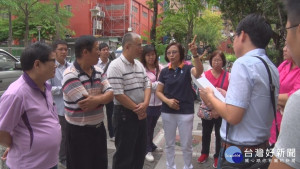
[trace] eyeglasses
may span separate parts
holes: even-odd
[[[131,45],[134,45],[140,48],[142,47],[142,44],[139,44],[131,43]]]
[[[219,61],[219,63],[223,61],[221,60],[212,60],[212,62],[218,63]]]
[[[285,28],[286,30],[300,26],[299,25],[298,23],[297,25],[291,26],[287,28]]]
[[[66,48],[60,48],[56,50],[60,51],[68,51],[68,49]]]
[[[54,62],[55,64],[56,59],[48,59],[44,62]]]
[[[280,34],[282,35],[284,40],[286,41],[287,34],[287,30],[290,29],[295,28],[299,26],[299,24],[291,26],[290,27],[284,28],[280,30]]]
[[[104,51],[109,51],[109,49],[107,48],[102,48],[100,51],[106,52]]]
[[[178,51],[172,50],[174,51],[170,51],[166,53],[168,57],[169,56],[172,55],[170,54],[174,55],[178,53]]]
[[[234,33],[234,34],[230,36],[231,43],[232,42],[233,42],[235,37],[240,35],[240,33]]]

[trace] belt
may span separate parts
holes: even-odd
[[[221,144],[221,146],[227,148],[231,146],[235,146],[238,147],[243,153],[246,149],[247,151],[252,150],[254,152],[256,151],[254,150],[261,149],[267,149],[269,147],[269,143],[270,142],[266,141],[260,144],[251,146],[249,145],[238,145],[232,144],[228,142],[222,141]]]
[[[85,125],[85,127],[96,128],[98,128],[102,126],[103,124],[103,122],[101,122],[101,123],[93,125]]]

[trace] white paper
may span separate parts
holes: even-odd
[[[191,75],[193,82],[196,84],[198,88],[203,89],[207,88],[208,87],[212,88],[214,92],[214,94],[216,97],[217,98],[223,102],[225,102],[225,98],[224,97],[210,82],[206,77],[202,77],[197,79],[192,75]]]

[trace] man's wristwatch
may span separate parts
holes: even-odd
[[[198,53],[197,55],[193,55],[193,58],[198,58],[199,57]]]

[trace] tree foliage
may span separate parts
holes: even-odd
[[[13,21],[13,37],[19,39],[24,39],[25,46],[27,45],[29,40],[33,38],[38,36],[38,31],[36,27],[38,25],[42,26],[41,31],[41,38],[46,39],[50,39],[50,37],[54,37],[56,33],[57,28],[61,29],[60,33],[60,37],[64,38],[65,33],[72,31],[65,27],[69,24],[68,19],[73,15],[62,7],[58,12],[55,5],[63,0],[50,0],[46,2],[45,1],[41,2],[40,0],[0,0],[0,8],[7,7],[11,10],[12,14],[15,18]]]
[[[213,49],[217,47],[222,39],[223,39],[222,35],[223,25],[223,21],[221,17],[221,14],[213,12],[212,12],[209,10],[205,10],[202,17],[197,19],[196,26],[195,24],[194,34],[198,35],[197,36],[197,40],[200,41],[201,41],[205,44],[203,45],[210,45]]]
[[[190,42],[193,36],[193,32],[195,23],[200,15],[199,16],[200,11],[204,9],[204,5],[201,0],[173,0],[171,1],[166,1],[167,7],[162,16],[163,19],[160,25],[157,29],[157,37],[159,40],[163,37],[167,35],[171,38],[171,32],[174,32],[174,36],[177,41],[183,43],[186,49],[187,47],[188,42]],[[186,52],[187,54],[187,49]]]
[[[274,49],[280,51],[278,55],[273,59],[277,65],[282,61],[281,57],[282,53],[282,48],[284,44],[284,34],[280,31],[284,28],[286,21],[286,14],[283,9],[283,7],[280,0],[207,0],[220,7],[224,19],[230,20],[234,28],[236,28],[237,24],[247,15],[251,13],[257,13],[265,17],[268,22],[272,25],[273,31],[273,35],[272,39],[274,44]]]

